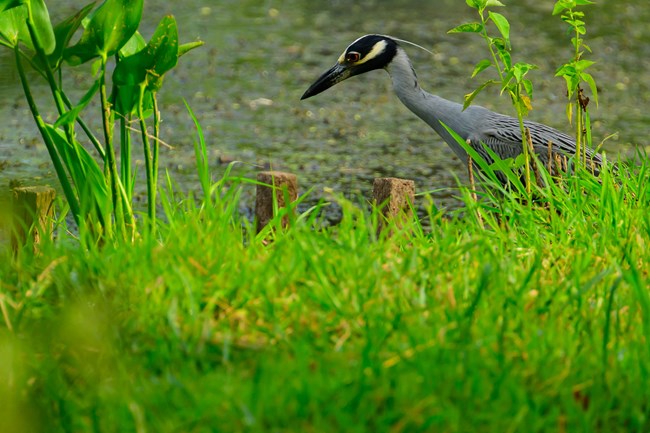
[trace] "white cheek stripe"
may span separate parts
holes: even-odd
[[[385,40],[381,40],[376,43],[368,54],[358,61],[353,64],[355,65],[359,65],[371,60],[379,55],[385,51],[387,44]],[[340,56],[337,63],[342,64],[346,63],[345,59],[345,55],[347,51],[347,48]]]

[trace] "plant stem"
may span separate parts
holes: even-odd
[[[119,181],[115,158],[115,153],[113,145],[113,128],[112,111],[109,104],[106,91],[106,56],[102,55],[101,60],[100,93],[102,117],[106,151],[104,161],[104,170],[110,191],[114,208],[116,221],[119,228],[124,232],[124,219],[122,201],[118,195],[119,191],[118,183]]]
[[[513,95],[514,103],[516,107],[518,121],[522,138],[522,144],[524,157],[525,171],[525,183],[526,193],[530,196],[532,189],[531,187],[530,162],[531,155],[530,157],[529,149],[526,136],[526,130],[523,119],[523,114],[521,111],[520,102],[520,94],[516,94],[518,95]],[[519,92],[519,85],[517,85],[517,92]],[[528,204],[532,201],[528,200]]]
[[[153,92],[152,93],[154,123],[153,138],[154,136],[153,149],[153,166],[154,186],[157,186],[158,177],[159,153],[160,141],[159,143],[160,129],[160,113],[158,108],[157,99],[157,93]],[[157,192],[154,188],[154,194]]]
[[[126,192],[129,202],[132,200],[132,181],[131,158],[131,137],[130,132],[128,129],[128,124],[130,120],[130,117],[125,116],[120,118],[120,160],[122,184],[125,186]]]
[[[153,165],[151,149],[147,133],[146,124],[144,118],[144,95],[146,86],[144,83],[140,85],[140,90],[138,104],[138,114],[144,152],[145,164],[147,183],[148,205],[149,227],[152,232],[155,230],[156,208],[155,179],[153,171]]]
[[[80,204],[68,179],[67,174],[52,140],[45,127],[45,123],[41,117],[31,92],[21,60],[21,53],[17,44],[14,49],[16,65],[20,79],[30,110],[48,151],[63,190],[71,210],[76,223],[79,227],[80,221]]]
[[[576,149],[577,163],[579,167],[581,165],[582,155],[582,119],[583,115],[582,108],[580,100],[581,96],[579,83],[575,90],[576,100]],[[578,28],[579,27],[575,27],[575,52],[574,56],[576,64],[580,61],[580,34]],[[572,19],[574,18],[571,12]]]
[[[582,150],[582,128],[583,130],[582,122],[582,118],[583,114],[580,102],[580,98],[579,91],[576,91],[576,150],[577,164],[581,166],[583,148]]]
[[[481,17],[483,30],[481,34],[488,46],[489,51],[491,55],[493,64],[497,70],[500,80],[503,84],[504,77],[503,76],[503,72],[500,66],[496,52],[494,50],[492,40],[487,33],[487,22],[484,16],[484,9],[479,11]]]

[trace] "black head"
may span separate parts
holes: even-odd
[[[369,71],[386,67],[393,59],[397,51],[398,43],[389,37],[381,35],[367,35],[358,39],[348,46],[339,58],[337,62],[331,69],[326,72],[314,83],[309,88],[300,99],[305,99],[318,94],[324,91],[338,83],[352,76],[361,74]]]

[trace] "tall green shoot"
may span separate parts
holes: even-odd
[[[465,96],[464,108],[467,108],[478,94],[491,85],[499,85],[502,93],[506,92],[510,96],[518,118],[522,139],[522,152],[524,156],[526,188],[527,195],[531,193],[531,156],[524,122],[524,118],[532,108],[531,102],[533,94],[533,83],[525,77],[529,71],[537,68],[536,65],[520,62],[513,64],[511,52],[512,48],[510,38],[510,25],[507,19],[501,14],[488,10],[491,7],[502,7],[506,5],[497,0],[466,0],[467,4],[478,12],[480,21],[462,24],[450,30],[449,33],[475,33],[480,35],[486,43],[491,57],[480,61],[475,66],[472,77],[476,76],[488,68],[495,67],[499,80],[489,79],[482,83],[472,92]],[[488,32],[488,27],[491,22],[499,31],[499,36],[491,36]]]
[[[588,0],[557,0],[553,10],[553,15],[560,15],[561,19],[569,25],[568,31],[573,34],[571,41],[574,49],[572,59],[558,68],[556,76],[564,78],[566,82],[568,101],[566,109],[568,120],[572,124],[575,112],[576,146],[576,153],[579,166],[586,167],[586,147],[591,145],[591,126],[588,108],[589,99],[583,92],[582,83],[587,83],[591,91],[594,101],[598,104],[597,87],[593,76],[585,71],[596,62],[582,59],[584,52],[591,52],[590,47],[584,43],[584,36],[586,32],[586,24],[584,20],[585,13],[575,9],[579,6],[584,6],[594,4]]]

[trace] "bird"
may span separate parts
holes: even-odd
[[[414,68],[406,52],[399,42],[408,42],[394,37],[377,34],[371,34],[360,37],[350,44],[339,57],[335,65],[322,74],[302,95],[301,100],[312,97],[351,77],[380,69],[386,70],[391,78],[394,91],[401,102],[411,111],[430,126],[447,144],[462,162],[468,164],[468,154],[444,125],[456,133],[488,163],[494,162],[484,146],[488,147],[501,159],[515,158],[522,153],[522,132],[517,118],[495,112],[478,105],[471,105],[464,109],[463,105],[430,93],[421,88]],[[541,163],[552,168],[552,174],[557,174],[558,168],[556,155],[569,159],[576,155],[576,142],[572,137],[556,129],[534,121],[524,120],[524,126],[528,129],[534,150]],[[602,163],[602,156],[587,147],[586,153],[595,172]],[[503,183],[508,183],[502,172],[497,179]]]

